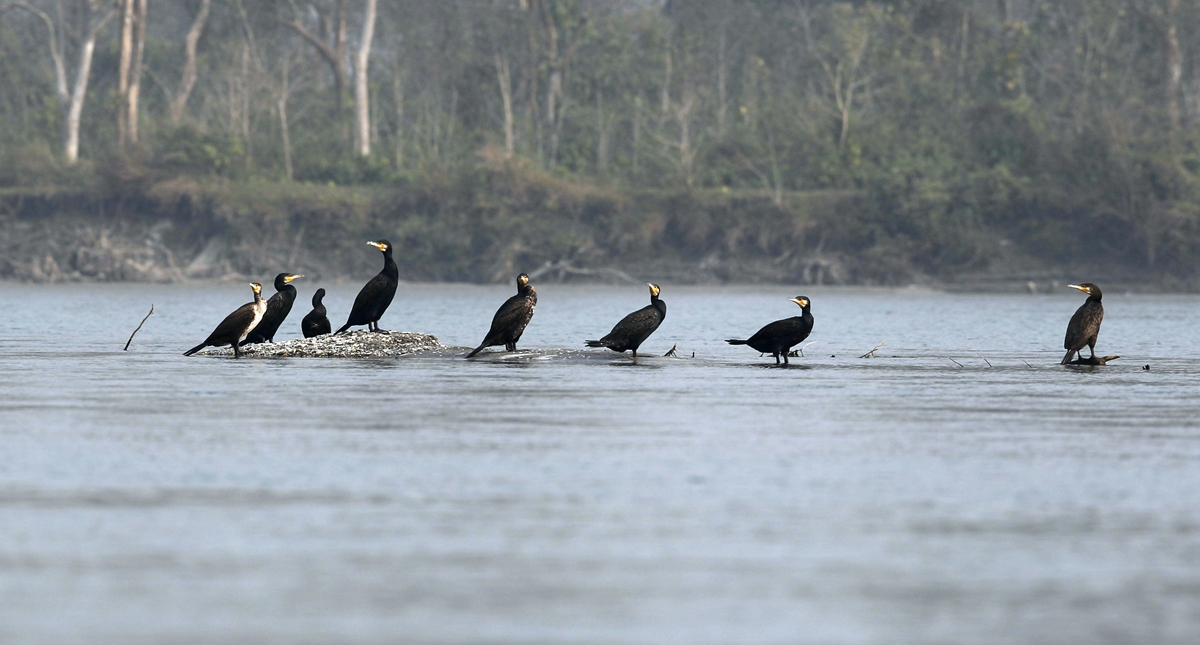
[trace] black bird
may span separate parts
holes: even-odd
[[[382,251],[384,258],[384,268],[362,288],[356,298],[346,323],[335,333],[342,333],[352,326],[365,325],[372,331],[381,331],[377,323],[393,300],[398,284],[398,267],[393,259],[392,246],[386,239],[366,243]]]
[[[267,342],[273,342],[273,337],[290,312],[297,294],[297,289],[289,283],[304,276],[299,274],[281,273],[275,277],[274,284],[276,292],[267,302],[267,309],[261,320],[240,344],[243,345]]]
[[[788,355],[793,347],[807,338],[813,329],[814,319],[810,310],[811,304],[809,298],[802,296],[787,299],[802,308],[802,315],[775,321],[766,325],[747,340],[729,339],[726,342],[732,345],[748,345],[759,352],[772,354],[779,365],[781,355],[784,364],[788,364]]]
[[[317,290],[312,299],[313,309],[302,320],[301,326],[303,337],[308,338],[331,333],[331,325],[327,317],[327,312],[322,300],[326,292],[323,288]]]
[[[621,352],[632,349],[634,361],[637,357],[637,349],[660,325],[666,317],[666,303],[659,299],[660,288],[653,284],[648,284],[650,292],[650,305],[629,314],[616,324],[610,332],[599,340],[586,340],[586,345],[590,347],[606,347],[614,351]]]
[[[203,342],[183,354],[189,356],[209,346],[216,346],[231,345],[234,351],[235,358],[242,355],[238,342],[253,328],[259,323],[267,309],[267,303],[261,296],[261,285],[257,283],[250,283],[254,293],[255,300],[242,306],[227,316]]]
[[[1091,283],[1083,283],[1078,285],[1068,285],[1068,287],[1080,290],[1089,296],[1085,303],[1079,307],[1070,320],[1064,339],[1064,347],[1067,351],[1061,362],[1063,365],[1070,363],[1072,359],[1085,345],[1089,347],[1091,354],[1090,360],[1095,358],[1094,348],[1103,318],[1104,310],[1101,302],[1102,293],[1099,287]]]
[[[492,321],[490,329],[481,345],[468,354],[466,358],[473,357],[486,347],[504,345],[507,351],[515,351],[517,342],[534,314],[537,302],[537,294],[528,277],[524,272],[517,277],[517,294],[507,299],[497,311]]]

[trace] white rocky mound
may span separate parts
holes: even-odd
[[[246,345],[241,348],[245,357],[392,357],[432,350],[445,349],[436,336],[412,332],[373,332],[362,330],[336,335],[326,335],[305,339],[296,339],[279,342]],[[232,355],[232,349],[227,347],[220,349],[209,349],[199,353],[213,355]]]

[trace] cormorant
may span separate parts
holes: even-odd
[[[586,345],[590,347],[606,347],[614,351],[621,352],[632,349],[634,361],[637,357],[637,349],[659,326],[666,317],[666,303],[659,299],[660,288],[653,284],[648,284],[650,292],[650,305],[629,314],[616,324],[610,332],[599,340],[586,340]]]
[[[322,300],[326,292],[323,288],[317,290],[312,299],[313,310],[302,319],[301,325],[303,336],[308,338],[331,333],[331,325],[327,317],[326,309],[322,302]]]
[[[1066,285],[1070,288],[1077,289],[1089,295],[1085,303],[1079,307],[1070,320],[1064,339],[1064,347],[1067,351],[1061,362],[1063,365],[1070,363],[1072,359],[1085,345],[1089,347],[1091,354],[1090,360],[1095,358],[1094,348],[1103,318],[1104,312],[1101,301],[1102,293],[1099,287],[1091,283],[1083,283],[1078,285]]]
[[[467,359],[473,357],[486,347],[504,345],[507,351],[515,351],[516,345],[534,313],[537,302],[537,294],[528,277],[524,272],[517,277],[517,293],[505,301],[495,314],[489,331],[481,344],[466,356]]]
[[[234,351],[235,358],[242,355],[238,342],[252,329],[256,326],[265,314],[267,307],[267,303],[261,296],[261,285],[257,283],[250,283],[254,293],[255,300],[240,307],[224,319],[208,337],[205,341],[184,353],[185,356],[189,356],[209,346],[216,346],[231,345]]]
[[[261,320],[240,344],[243,345],[267,342],[273,342],[273,337],[290,312],[297,294],[297,289],[289,283],[304,276],[299,274],[281,273],[275,277],[274,284],[276,292],[267,302],[267,309]]]
[[[392,245],[387,240],[369,241],[367,244],[376,247],[384,254],[384,268],[362,288],[356,298],[346,323],[336,333],[342,333],[352,326],[365,325],[372,331],[379,331],[378,322],[392,301],[398,285],[398,268],[392,256]]]
[[[747,345],[762,353],[772,353],[778,365],[782,355],[784,365],[788,363],[788,355],[793,347],[807,338],[813,329],[814,319],[810,310],[811,302],[805,295],[787,299],[802,308],[802,315],[777,321],[767,324],[747,340],[729,339],[726,342],[732,345]]]

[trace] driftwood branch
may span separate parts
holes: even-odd
[[[1104,366],[1110,361],[1121,358],[1119,355],[1110,355],[1108,356],[1098,356],[1086,358],[1078,358],[1065,364],[1069,366]]]
[[[963,365],[962,364],[952,358],[948,357],[946,358],[949,360],[962,369]]]
[[[790,357],[804,357],[804,350],[813,344],[818,343],[822,341],[812,341],[799,348],[798,350],[793,350],[787,355]]]
[[[664,357],[677,357],[677,344],[673,344],[672,348],[664,354]]]
[[[885,339],[868,352],[859,358],[874,358],[875,352],[885,345],[888,339]]]
[[[137,327],[132,333],[122,351],[128,351],[130,345],[134,337],[148,319],[154,312],[154,307],[152,303],[149,313],[142,319],[142,320]]]

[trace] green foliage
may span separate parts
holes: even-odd
[[[154,162],[157,167],[169,172],[205,175],[228,176],[244,159],[244,149],[240,140],[228,132],[212,133],[204,132],[192,125],[184,125],[165,134],[159,141],[154,153]]]

